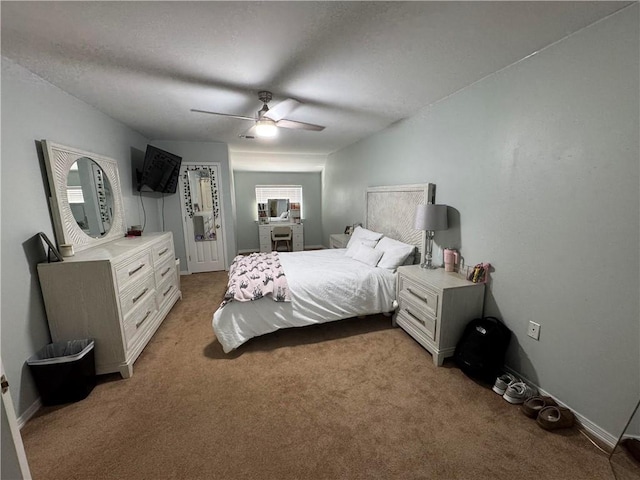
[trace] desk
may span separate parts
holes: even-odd
[[[262,224],[258,225],[259,231],[259,238],[260,252],[272,252],[271,231],[273,227],[282,226],[292,227],[292,251],[300,251],[304,250],[303,227],[302,223],[273,222],[268,224]]]

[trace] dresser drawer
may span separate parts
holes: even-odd
[[[425,334],[431,340],[435,340],[437,322],[435,316],[428,310],[424,309],[424,303],[411,294],[406,291],[401,291],[399,298],[399,305],[397,315],[401,317],[406,321],[414,325],[419,330]]]
[[[154,275],[150,274],[138,282],[129,286],[125,291],[120,294],[120,302],[122,315],[126,317],[129,312],[135,307],[144,302],[148,296],[154,298],[155,292],[155,284]]]
[[[138,306],[126,315],[123,324],[126,347],[128,351],[135,343],[138,337],[145,329],[147,325],[151,324],[158,313],[155,296],[151,295],[144,298]]]
[[[176,294],[178,290],[177,283],[177,279],[175,275],[172,276],[168,275],[161,283],[157,284],[156,291],[157,304],[160,311],[162,311],[166,303],[170,301]]]
[[[176,271],[175,260],[170,257],[166,257],[168,258],[155,268],[155,277],[156,285],[160,284],[168,277],[176,275]]]
[[[398,288],[401,296],[402,296],[403,292],[407,294],[405,298],[409,298],[429,312],[436,317],[438,308],[438,294],[428,289],[424,286],[403,275],[400,275]]]
[[[153,269],[152,265],[151,254],[149,250],[145,250],[124,262],[115,265],[116,279],[119,292],[122,292],[135,282],[148,275]]]
[[[168,258],[174,259],[173,246],[172,237],[167,239],[159,242],[152,247],[152,253],[154,265],[158,265],[164,261]]]

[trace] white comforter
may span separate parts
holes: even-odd
[[[278,253],[289,285],[291,303],[279,303],[264,299],[248,302],[232,302],[217,310],[213,317],[213,329],[225,352],[233,350],[251,338],[283,328],[303,326],[359,316],[392,311],[395,297],[396,274],[386,269],[371,267],[345,256],[346,249],[329,249],[290,253]]]

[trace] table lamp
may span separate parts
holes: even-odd
[[[421,267],[429,269],[438,268],[432,265],[432,255],[433,239],[435,231],[445,230],[448,228],[447,213],[447,205],[431,204],[421,204],[416,206],[414,228],[418,230],[424,230],[426,237],[426,259],[424,250],[422,253],[422,260]]]

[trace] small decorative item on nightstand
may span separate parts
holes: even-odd
[[[472,267],[467,267],[466,279],[474,283],[486,283],[488,279],[488,275],[491,265],[485,261],[484,263],[480,263]]]

